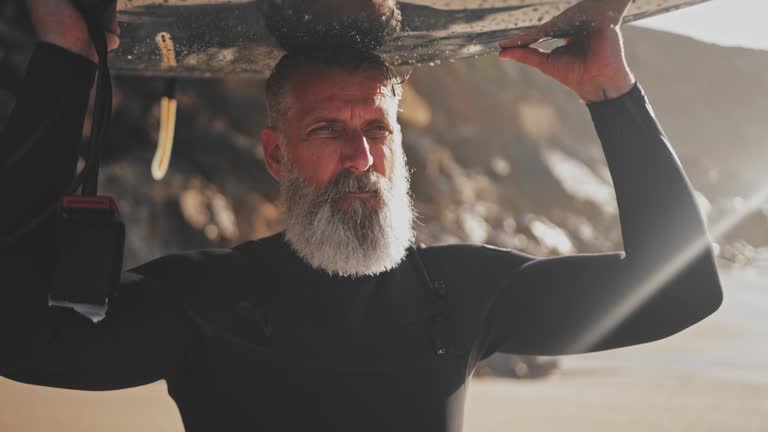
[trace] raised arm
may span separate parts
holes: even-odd
[[[0,231],[3,243],[0,253],[0,375],[21,381],[42,385],[86,389],[111,389],[143,384],[166,377],[193,343],[194,333],[178,301],[158,283],[137,275],[128,277],[110,300],[108,317],[97,325],[73,310],[48,306],[48,286],[54,267],[55,228],[53,218],[49,216],[21,235],[22,228],[59,198],[74,178],[78,146],[95,70],[82,22],[66,0],[29,0],[33,19],[44,43],[38,45],[29,63],[27,74],[10,118],[0,134],[0,193],[4,201]]]
[[[640,88],[634,82],[624,60],[618,25],[622,14],[618,14],[618,20],[596,29],[587,40],[579,42],[578,50],[568,46],[548,56],[528,48],[503,50],[502,55],[536,67],[567,85],[586,101],[604,150],[616,191],[625,253],[574,256],[533,260],[522,266],[496,299],[489,318],[489,340],[486,354],[496,351],[548,355],[576,353],[614,348],[656,340],[673,334],[706,317],[718,308],[722,299],[721,288],[706,229],[689,184],[677,159],[658,125]]]

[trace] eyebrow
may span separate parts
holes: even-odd
[[[302,129],[316,124],[326,123],[333,124],[343,124],[344,120],[336,117],[332,117],[325,114],[319,114],[309,118],[306,121],[302,122]],[[383,115],[382,117],[369,118],[366,122],[366,124],[377,122],[389,123],[387,116]]]
[[[341,119],[332,117],[329,117],[325,115],[321,115],[313,117],[312,117],[305,121],[304,124],[306,126],[317,123],[341,123],[342,121]]]

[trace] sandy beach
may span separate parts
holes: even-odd
[[[494,378],[476,378],[470,386],[465,427],[467,432],[524,431],[633,431],[768,432],[768,276],[768,271],[750,269],[723,273],[726,290],[726,303],[713,317],[689,330],[663,341],[627,349],[563,358],[561,373],[543,380],[523,381]],[[103,393],[54,390],[18,384],[0,378],[0,432],[76,431],[183,431],[174,403],[165,394],[165,384],[159,383],[136,389]]]

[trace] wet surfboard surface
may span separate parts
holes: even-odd
[[[210,77],[238,75],[265,77],[284,51],[268,29],[272,17],[270,8],[284,3],[280,0],[117,0],[122,45],[109,57],[113,73],[124,75]],[[491,53],[498,50],[498,42],[531,30],[554,18],[570,7],[582,2],[613,0],[407,0],[396,2],[399,28],[388,33],[378,51],[396,65],[424,64]],[[627,11],[624,22],[630,22],[701,3],[707,0],[634,0]],[[313,0],[321,3],[320,10],[327,14],[342,3],[338,0]],[[296,22],[314,20],[313,13],[289,10]],[[560,29],[563,36],[576,30],[568,23]],[[357,0],[388,3],[395,5],[395,0]],[[355,38],[354,29],[348,37]]]

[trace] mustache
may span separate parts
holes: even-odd
[[[363,192],[372,193],[380,197],[385,195],[388,185],[388,180],[383,176],[373,171],[367,171],[360,174],[356,174],[350,171],[343,171],[336,176],[324,189],[321,193],[328,199],[333,199],[341,197],[345,194],[351,192]]]

